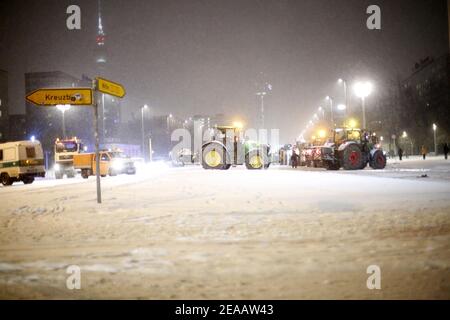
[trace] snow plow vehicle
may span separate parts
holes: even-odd
[[[123,152],[113,151],[100,151],[99,155],[100,157],[100,176],[105,177],[108,175],[113,176],[120,174],[125,174],[133,175],[137,172],[133,161],[129,158],[124,155]],[[80,169],[82,177],[85,179],[89,178],[89,176],[96,175],[96,160],[95,153],[83,153],[74,155],[73,160],[74,165],[75,169]]]
[[[270,149],[269,145],[256,142],[257,141],[245,141],[241,135],[241,128],[233,126],[215,126],[211,141],[207,142],[202,145],[202,165],[204,169],[221,170],[227,170],[232,166],[242,165],[245,164],[246,168],[250,170],[256,170],[267,169],[270,165]]]
[[[376,135],[359,129],[347,128],[337,128],[332,131],[332,136],[324,145],[309,147],[302,150],[301,157],[301,163],[310,167],[320,167],[329,170],[338,170],[342,168],[346,170],[362,170],[369,164],[370,167],[377,170],[384,169],[386,165],[386,156],[379,144]]]
[[[73,160],[74,155],[78,154],[84,151],[82,142],[75,137],[61,140],[59,138],[55,140],[54,150],[55,156],[54,173],[56,179],[62,179],[65,175],[69,178],[74,178],[76,175],[76,171],[74,167]]]

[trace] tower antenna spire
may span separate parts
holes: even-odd
[[[105,42],[105,34],[103,28],[102,19],[101,4],[101,0],[98,0],[98,30],[96,40],[97,46],[104,46]]]
[[[98,0],[98,31],[99,35],[104,35],[102,22],[101,7],[101,0]]]

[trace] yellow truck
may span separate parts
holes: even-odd
[[[136,169],[134,163],[131,159],[125,156],[122,152],[116,151],[99,151],[100,163],[100,176],[104,177],[108,175],[113,176],[124,173],[129,174],[136,174]],[[81,174],[84,179],[87,179],[89,176],[96,175],[96,160],[95,153],[83,153],[79,154],[74,154],[73,159],[74,168],[81,170]]]

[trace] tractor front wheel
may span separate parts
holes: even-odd
[[[349,144],[345,149],[342,154],[342,158],[343,168],[346,170],[359,170],[362,168],[363,160],[362,152],[360,148],[355,144]]]
[[[381,150],[379,150],[375,152],[370,162],[370,167],[376,170],[380,170],[385,168],[386,166],[386,158]]]
[[[246,155],[246,159],[245,164],[247,169],[252,170],[256,170],[267,169],[270,165],[268,160],[266,156],[261,152],[256,150],[250,152]]]
[[[208,145],[203,148],[202,153],[202,165],[204,169],[222,170],[226,170],[230,168],[231,164],[227,161],[228,155],[227,157],[227,152],[223,146],[214,143]]]

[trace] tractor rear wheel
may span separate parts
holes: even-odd
[[[342,158],[343,168],[346,170],[360,170],[362,167],[364,159],[363,160],[362,152],[358,145],[354,144],[349,144],[345,149],[342,154]]]
[[[202,151],[202,165],[204,169],[225,170],[230,169],[231,165],[227,159],[229,159],[226,149],[222,146],[218,144],[213,143],[204,147]]]
[[[386,158],[381,150],[377,150],[374,154],[370,162],[370,167],[376,170],[380,170],[385,168],[386,166]]]

